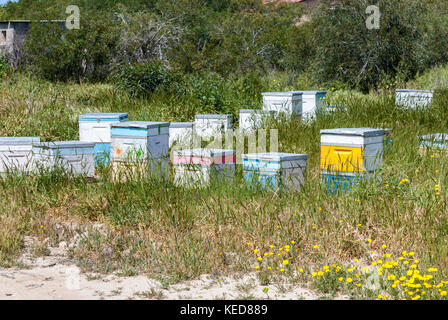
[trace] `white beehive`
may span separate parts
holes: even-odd
[[[175,143],[183,147],[191,147],[193,142],[194,122],[171,122],[169,128],[169,148]]]
[[[420,108],[428,106],[432,103],[433,95],[434,91],[428,90],[401,89],[396,89],[396,105],[402,106],[408,108]]]
[[[339,172],[338,174],[342,174],[342,172],[371,172],[379,168],[382,163],[383,153],[383,148],[384,130],[371,128],[339,128],[331,129],[321,130],[321,169],[326,171]]]
[[[191,149],[187,150],[183,150],[175,151],[173,162],[174,168],[174,180],[175,184],[190,187],[202,187],[210,185],[211,179],[215,178],[219,180],[224,179],[233,179],[235,174],[235,170],[236,154],[235,150],[215,149]]]
[[[32,144],[40,142],[40,137],[0,137],[0,173],[4,173],[14,171],[21,171],[26,172],[32,170],[32,160],[31,158]]]
[[[127,162],[139,164],[143,162],[143,167],[147,167],[150,176],[167,178],[169,174],[168,170],[169,156],[169,122],[135,121],[126,121],[128,122],[115,123],[111,125],[111,160],[113,168],[123,167],[116,164],[115,162]]]
[[[115,123],[111,125],[111,161],[125,161],[134,162],[145,161],[151,158],[155,159],[164,158],[168,158],[169,142],[169,122],[135,121],[126,121],[128,122]]]
[[[298,154],[271,152],[263,153],[245,154],[242,156],[243,160],[243,165],[245,180],[249,183],[257,182],[261,184],[261,186],[271,188],[275,190],[280,189],[290,189],[299,191],[301,187],[305,182],[306,168],[308,155],[304,154]]]
[[[302,93],[302,119],[311,119],[316,116],[316,112],[320,111],[323,107],[325,105],[326,91],[291,91],[294,93]]]
[[[268,111],[273,111],[278,114],[279,113],[284,113],[288,118],[292,116],[302,116],[302,92],[262,92],[263,100],[263,110]]]
[[[261,110],[253,109],[241,109],[239,115],[239,129],[245,131],[260,129],[264,121],[270,117],[273,116],[273,112]]]
[[[34,168],[38,173],[40,169],[50,169],[55,167],[59,167],[74,175],[84,175],[88,177],[93,177],[95,166],[94,152],[95,142],[67,141],[58,141],[56,142],[47,142],[33,143],[32,152],[33,156]]]
[[[195,121],[194,126],[195,134],[205,139],[209,139],[217,135],[224,134],[226,130],[233,130],[232,115],[228,114],[221,115],[217,114],[214,115],[210,114],[200,114],[195,116]]]
[[[94,142],[103,143],[111,143],[110,130],[110,125],[113,123],[127,121],[128,119],[128,113],[88,113],[79,116],[79,140],[82,141]]]

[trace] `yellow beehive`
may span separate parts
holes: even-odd
[[[370,172],[375,170],[382,164],[383,148],[383,142],[384,130],[380,129],[364,128],[342,128],[336,129],[321,130],[321,169],[326,171],[337,172]]]

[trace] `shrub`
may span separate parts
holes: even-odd
[[[12,68],[8,61],[6,57],[2,55],[0,55],[0,79],[3,79],[7,77],[11,74],[12,70]]]
[[[134,96],[146,96],[157,90],[164,90],[168,88],[175,79],[175,75],[161,64],[156,62],[148,62],[144,64],[137,64],[125,65],[116,69],[113,76],[113,80],[114,84],[117,89],[126,91]]]

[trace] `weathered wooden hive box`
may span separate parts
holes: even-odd
[[[195,134],[207,140],[218,135],[224,134],[226,130],[230,130],[233,129],[232,115],[228,114],[221,115],[217,114],[199,114],[195,116],[195,121],[194,126],[195,130]]]
[[[402,106],[408,108],[422,108],[427,106],[432,103],[434,91],[430,90],[426,90],[404,89],[396,89],[396,105]]]
[[[111,159],[114,172],[118,174],[123,170],[128,171],[133,163],[136,169],[146,170],[146,173],[153,177],[161,178],[167,178],[169,171],[169,122],[137,121],[127,121],[125,122],[115,123],[111,125]]]
[[[302,116],[302,92],[262,92],[263,100],[263,110],[268,111],[273,111],[277,114],[283,113],[288,119],[293,116],[298,117]]]
[[[110,162],[110,141],[111,143],[110,124],[129,120],[128,119],[128,113],[87,113],[79,116],[78,120],[79,124],[79,135],[80,141],[94,142],[96,143],[94,151],[96,163],[106,165]]]
[[[57,141],[55,142],[47,142],[33,143],[32,151],[34,164],[34,168],[38,173],[40,169],[50,169],[56,167],[63,168],[67,172],[74,175],[84,175],[88,177],[93,177],[95,168],[94,150],[95,144],[94,142],[71,141]]]
[[[0,137],[0,174],[15,171],[27,172],[32,171],[32,147],[33,143],[37,143],[41,141],[39,137]]]
[[[174,170],[174,178],[175,184],[190,187],[202,187],[210,185],[212,179],[216,179],[219,181],[224,179],[232,181],[235,175],[236,151],[234,150],[218,149],[190,149],[188,150],[183,150],[175,151],[173,162]]]
[[[301,187],[305,182],[306,170],[308,155],[304,154],[281,153],[275,152],[269,152],[267,153],[260,153],[246,154],[242,155],[244,175],[246,182],[259,184],[263,188],[270,188],[275,190],[279,189],[283,191],[287,189],[300,191]]]
[[[327,92],[325,91],[291,91],[294,93],[302,93],[302,119],[306,120],[314,118],[316,116],[316,112],[322,110],[325,105],[325,101]]]

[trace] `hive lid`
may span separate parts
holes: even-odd
[[[448,142],[448,133],[436,133],[434,134],[430,134],[422,136],[421,137],[422,140],[436,141],[439,142]]]
[[[232,115],[230,114],[222,114],[224,115],[218,114],[199,114],[195,116],[195,119],[227,119],[232,117]]]
[[[79,116],[79,121],[95,121],[99,122],[104,121],[102,122],[118,121],[123,120],[128,118],[128,113],[87,113]]]
[[[243,159],[254,160],[260,160],[280,162],[282,161],[303,160],[307,160],[309,155],[305,154],[281,153],[277,152],[268,152],[266,153],[261,153],[243,154]]]
[[[170,124],[170,128],[192,128],[194,124],[194,122],[171,122]]]
[[[0,145],[27,145],[40,142],[40,137],[0,137]]]
[[[53,142],[45,142],[33,143],[33,147],[43,148],[48,149],[54,149],[75,148],[94,148],[96,143],[94,142],[74,141],[57,141]]]
[[[302,93],[304,95],[309,95],[322,94],[326,94],[327,92],[328,91],[319,90],[321,91],[317,90],[306,90],[304,91],[290,91],[293,93]]]
[[[302,94],[302,92],[300,91],[289,91],[287,92],[264,92],[263,91],[262,96],[279,96],[286,97],[297,96],[301,96]]]
[[[396,89],[396,92],[408,92],[425,93],[434,93],[434,91],[432,90],[427,90],[411,89]]]
[[[171,123],[167,122],[163,122],[147,121],[127,121],[125,122],[121,122],[112,124],[111,127],[128,128],[132,128],[147,129],[163,127],[169,127]]]
[[[322,134],[337,135],[350,135],[368,137],[384,135],[384,131],[383,129],[379,129],[362,127],[363,128],[344,128],[328,129],[320,130],[321,135]]]
[[[272,114],[276,112],[274,111],[263,110],[257,109],[242,109],[241,108],[240,113],[250,113],[267,114]]]
[[[236,151],[235,150],[225,149],[202,149],[199,148],[195,149],[187,149],[175,151],[176,155],[179,156],[191,156],[208,158],[211,157],[222,156],[235,155]]]

